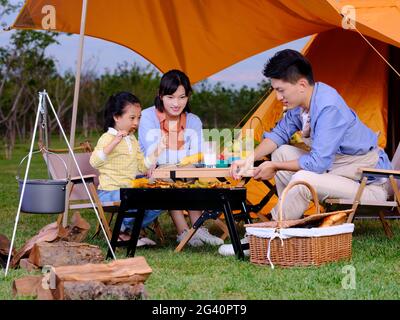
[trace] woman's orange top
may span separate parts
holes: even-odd
[[[162,134],[167,136],[167,148],[173,150],[179,150],[183,148],[185,142],[184,139],[184,132],[186,125],[186,112],[182,112],[177,121],[172,120],[168,120],[165,112],[161,112],[156,109],[156,114],[158,119],[160,123],[160,129],[162,130]]]

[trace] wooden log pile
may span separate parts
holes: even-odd
[[[147,294],[144,284],[152,272],[144,257],[138,257],[116,260],[109,263],[92,263],[77,265],[50,267],[49,271],[46,275],[27,276],[13,281],[13,295],[22,295],[35,296],[37,299],[50,300],[54,299],[59,300],[131,300],[147,298]]]
[[[12,286],[12,291],[14,296],[28,296],[35,297],[39,300],[52,300],[54,299],[51,292],[48,287],[45,281],[45,277],[42,275],[30,275],[14,280]]]
[[[5,268],[9,252],[10,246],[10,240],[5,236],[1,234],[0,235],[0,267],[4,267]],[[15,254],[15,250],[13,250],[13,254]]]
[[[28,240],[18,251],[13,254],[11,262],[12,267],[22,266],[26,266],[26,263],[19,264],[20,260],[30,255],[31,251],[35,244],[46,242],[68,241],[69,242],[82,242],[87,236],[90,226],[88,222],[79,215],[76,211],[71,219],[71,223],[65,228],[64,228],[56,222],[47,225],[40,230],[37,235]]]
[[[49,286],[54,298],[62,300],[91,300],[114,299],[122,300],[127,299],[141,299],[147,296],[144,286],[144,283],[152,272],[144,257],[138,257],[116,260],[106,264],[89,264],[73,266],[63,266],[51,268],[49,280]]]

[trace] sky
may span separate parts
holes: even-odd
[[[309,37],[305,37],[258,54],[247,59],[239,62],[207,78],[212,85],[218,82],[225,86],[233,86],[237,88],[246,85],[249,87],[256,87],[258,83],[265,79],[261,73],[264,65],[269,58],[275,53],[280,50],[288,48],[298,50],[302,49],[309,39]],[[126,61],[130,64],[136,63],[140,66],[145,67],[151,63],[133,51],[117,44],[107,41],[90,37],[85,37],[83,68],[95,69],[96,72],[100,74],[107,70],[113,71],[117,65]],[[75,72],[77,57],[79,36],[75,35],[67,36],[62,34],[58,39],[61,45],[52,45],[48,47],[46,54],[55,58],[58,70],[62,73],[69,69]],[[0,33],[0,47],[8,46],[10,35],[16,30],[9,31]],[[14,13],[5,19],[6,24],[11,25],[18,13]]]

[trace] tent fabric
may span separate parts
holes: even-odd
[[[350,1],[346,0],[331,0],[330,2],[338,8],[342,8],[343,6],[350,5],[354,7],[355,18],[356,22],[355,24],[358,30],[363,34],[392,45],[399,47],[400,37],[399,27],[400,13],[400,1],[396,0],[354,0]]]
[[[243,59],[284,43],[316,33],[339,27],[342,19],[336,10],[329,1],[313,0],[300,0],[296,1],[278,0],[269,1],[265,0],[234,0],[226,1],[204,0],[120,0],[112,4],[107,0],[88,0],[85,34],[91,36],[111,41],[130,48],[148,60],[163,72],[177,67],[187,73],[192,82],[197,82]],[[53,5],[56,13],[56,31],[72,33],[79,33],[80,27],[82,0],[28,0],[11,28],[18,29],[42,29],[42,19],[46,20],[46,12],[42,14],[42,8],[46,5]]]
[[[329,0],[232,0],[226,1],[204,0],[119,0],[112,4],[107,0],[88,0],[88,7],[85,34],[117,43],[133,50],[148,60],[163,72],[175,68],[181,69],[188,74],[192,82],[197,82],[243,59],[290,41],[342,26],[341,7],[347,3],[343,1]],[[400,6],[398,1],[388,0],[376,1],[364,0],[355,2],[357,26],[364,34],[390,44],[400,46],[400,29],[395,27],[400,19]],[[11,28],[18,29],[42,29],[42,20],[46,18],[46,11],[42,12],[44,5],[54,6],[56,14],[56,31],[72,33],[79,33],[80,27],[82,0],[28,0]]]

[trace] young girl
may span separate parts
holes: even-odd
[[[202,132],[202,122],[197,116],[190,112],[189,103],[189,99],[192,92],[190,81],[186,74],[179,70],[170,70],[162,76],[158,92],[158,94],[155,99],[155,106],[148,108],[143,111],[143,119],[140,124],[139,131],[139,139],[142,149],[146,155],[151,154],[159,141],[165,138],[167,146],[159,155],[158,164],[161,165],[176,164],[185,156],[197,153],[201,151],[203,137]],[[188,243],[192,246],[200,246],[205,243],[213,245],[221,245],[223,240],[215,236],[211,235],[205,227],[201,227],[194,235]],[[178,231],[177,240],[179,243],[186,235],[189,228],[184,217],[182,210],[171,210],[171,216]],[[201,211],[190,210],[189,214],[192,224],[200,217]]]
[[[151,156],[145,158],[140,150],[138,142],[134,135],[138,127],[141,115],[141,104],[137,97],[130,93],[126,92],[120,92],[110,97],[106,103],[104,115],[105,120],[104,129],[105,133],[100,138],[90,158],[90,164],[100,171],[98,192],[99,198],[103,202],[120,200],[120,188],[126,187],[130,187],[130,181],[135,178],[138,173],[145,173],[155,162],[159,154],[163,149],[161,143]],[[160,214],[161,210],[146,210],[142,226],[143,228],[147,226]],[[120,239],[128,241],[126,229],[130,228],[133,222],[133,218],[126,218],[123,222]],[[148,244],[156,244],[148,238],[141,238],[138,242],[138,246]]]

